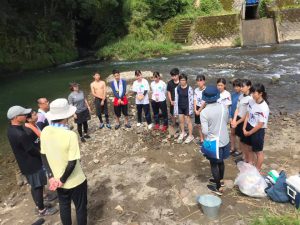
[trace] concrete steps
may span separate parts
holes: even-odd
[[[172,40],[177,43],[179,43],[186,44],[188,41],[188,36],[191,30],[192,22],[192,20],[182,20],[179,22],[178,29],[173,33],[173,37]]]

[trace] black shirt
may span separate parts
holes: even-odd
[[[178,85],[180,83],[175,84],[173,80],[170,80],[167,85],[167,91],[171,93],[171,98],[173,102],[175,99],[175,89]]]
[[[29,137],[22,126],[9,125],[7,132],[8,139],[22,174],[27,175],[32,174],[42,169],[42,163],[39,148],[36,147],[32,141],[32,138]]]
[[[181,86],[178,86],[177,90],[178,92],[178,106],[182,108],[188,108],[189,104],[188,92],[189,88],[188,86],[185,88],[181,88]]]

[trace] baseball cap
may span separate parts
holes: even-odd
[[[21,106],[13,106],[9,108],[7,112],[7,118],[10,120],[17,116],[21,115],[25,115],[30,113],[33,110],[30,108],[27,109]]]

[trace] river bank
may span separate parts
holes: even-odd
[[[198,147],[194,142],[188,145],[176,143],[169,135],[173,133],[171,129],[167,134],[147,130],[145,126],[137,129],[135,125],[135,106],[131,104],[129,110],[130,118],[133,128],[116,130],[98,129],[98,119],[93,115],[90,123],[91,139],[81,145],[82,164],[88,179],[89,191],[89,224],[119,225],[128,224],[134,225],[169,224],[187,224],[191,225],[202,224],[248,224],[254,217],[258,217],[264,209],[274,211],[279,214],[294,213],[293,207],[288,204],[276,204],[266,199],[255,199],[244,196],[232,185],[238,171],[232,158],[226,161],[225,183],[226,187],[225,193],[222,197],[223,203],[219,220],[209,221],[201,212],[195,202],[196,195],[209,193],[206,187],[207,180],[210,176],[210,169],[208,161],[198,153]],[[263,169],[266,172],[272,169],[280,170],[284,169],[289,176],[299,173],[300,152],[298,147],[300,140],[298,134],[300,130],[300,112],[299,108],[290,109],[299,95],[296,88],[299,84],[298,80],[292,83],[287,77],[273,83],[271,79],[259,78],[266,84],[270,97],[271,113],[265,148],[266,159]],[[9,196],[2,196],[0,211],[0,224],[30,224],[34,219],[33,206],[28,186],[24,186],[13,190]],[[47,224],[59,224],[59,215],[47,218]],[[239,65],[226,65],[211,65],[211,67],[231,67]],[[290,98],[283,96],[283,90],[287,89],[293,93],[287,93]],[[130,94],[129,99],[132,104],[133,98]],[[113,112],[110,104],[110,112]],[[109,97],[111,102],[111,93]]]

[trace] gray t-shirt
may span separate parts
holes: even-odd
[[[223,118],[221,126],[221,130],[219,140],[219,147],[223,147],[226,146],[229,142],[229,135],[227,126],[229,115],[229,113],[227,107],[223,106],[223,104],[215,103],[211,103],[213,104],[207,104],[205,108],[201,111],[200,116],[202,131],[206,139],[212,139],[218,136],[219,134],[221,120],[222,110],[222,106],[224,110],[223,117]]]
[[[76,106],[77,110],[76,109],[76,113],[78,113],[82,112],[87,109],[87,107],[85,101],[85,97],[83,91],[75,92],[74,90],[73,93],[72,91],[68,97],[68,100],[69,104],[74,105],[72,106]]]

